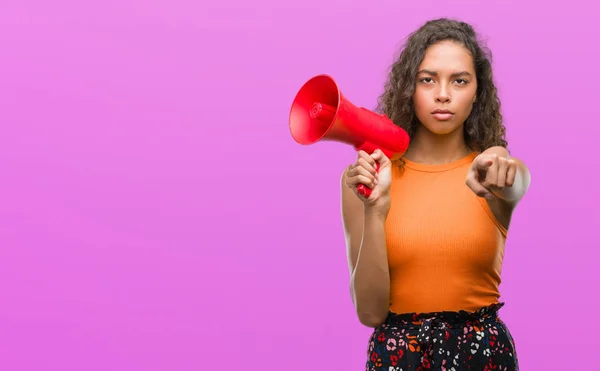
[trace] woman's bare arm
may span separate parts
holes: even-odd
[[[355,306],[359,320],[364,326],[375,327],[384,321],[389,308],[390,284],[385,235],[385,222],[387,215],[387,209],[364,203],[345,182],[347,169],[342,176],[341,192],[342,218],[346,242],[347,252],[351,281],[350,287],[353,302]]]

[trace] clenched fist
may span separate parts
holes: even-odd
[[[346,184],[367,206],[376,206],[384,209],[389,208],[389,192],[391,184],[391,162],[387,156],[380,150],[376,150],[370,155],[362,150],[358,152],[357,160],[347,168],[345,180]],[[373,190],[368,198],[363,197],[357,190],[358,184],[362,184]],[[379,171],[376,171],[377,162],[379,165]]]

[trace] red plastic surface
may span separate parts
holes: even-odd
[[[310,79],[301,87],[294,100],[290,111],[289,126],[292,137],[298,143],[304,145],[312,144],[321,141],[336,141],[351,145],[357,150],[363,150],[370,154],[377,149],[382,150],[392,161],[403,155],[408,147],[410,140],[408,133],[386,116],[378,114],[362,107],[357,107],[344,97],[333,78],[327,75],[319,75]],[[358,190],[367,197],[371,194],[371,189],[363,185]]]

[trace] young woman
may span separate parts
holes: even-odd
[[[379,110],[407,131],[411,138],[410,147],[399,161],[391,162],[380,150],[373,153],[359,152],[356,161],[342,173],[342,211],[351,277],[351,292],[360,323],[375,328],[368,343],[366,370],[518,370],[518,359],[512,335],[497,314],[501,306],[499,288],[505,243],[513,210],[529,188],[530,174],[524,163],[509,154],[490,60],[472,27],[467,23],[439,18],[426,23],[409,37],[401,54],[393,66],[384,92],[379,101]],[[356,190],[357,184],[365,184],[373,190],[369,198],[364,198]],[[374,170],[376,162],[380,165],[379,173]]]

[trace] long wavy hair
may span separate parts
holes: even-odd
[[[473,58],[478,87],[476,94],[476,99],[471,113],[464,124],[464,135],[467,146],[476,151],[481,152],[490,147],[497,146],[507,147],[506,133],[500,108],[501,105],[493,79],[491,62],[492,58],[491,52],[479,39],[472,26],[464,22],[443,18],[429,21],[407,37],[399,56],[390,68],[388,79],[384,87],[384,91],[378,99],[376,111],[385,114],[395,123],[407,131],[412,140],[420,124],[413,108],[412,98],[415,90],[417,71],[428,47],[436,43],[447,40],[455,41],[463,45],[470,53]]]

